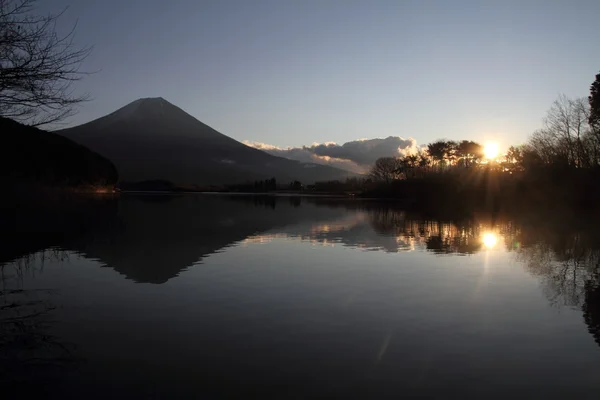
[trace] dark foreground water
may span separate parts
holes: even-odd
[[[380,203],[300,198],[227,197],[204,195],[164,196],[123,196],[118,199],[100,198],[70,206],[57,215],[22,210],[3,220],[0,314],[0,382],[4,398],[39,395],[43,398],[275,398],[279,399],[346,398],[503,399],[507,398],[596,399],[600,396],[600,296],[598,285],[600,236],[594,220],[558,215],[526,216],[436,216],[411,213]]]

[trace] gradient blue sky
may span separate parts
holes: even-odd
[[[79,114],[69,122],[72,126],[104,115],[140,97],[163,97],[217,130],[240,141],[244,139],[281,146],[292,146],[329,141],[341,143],[355,139],[393,136],[414,137],[421,144],[440,138],[500,141],[502,146],[523,142],[541,123],[542,117],[560,92],[573,97],[587,96],[589,87],[600,67],[600,1],[568,0],[429,1],[273,0],[200,1],[188,0],[40,0],[40,12],[53,11],[70,6],[62,21],[65,27],[78,18],[77,44],[96,46],[84,68],[100,71],[77,84],[77,91],[89,92],[94,100],[83,105]]]

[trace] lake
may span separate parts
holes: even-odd
[[[47,205],[45,210],[20,209],[2,218],[0,368],[3,391],[13,396],[39,395],[43,398],[272,398],[283,399],[328,398],[455,398],[459,399],[558,398],[597,399],[600,392],[600,234],[594,219],[567,214],[502,214],[441,215],[406,210],[383,202],[301,197],[193,195],[120,195],[84,199],[57,212]]]

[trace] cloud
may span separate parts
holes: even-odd
[[[416,140],[412,138],[405,139],[397,136],[390,136],[386,138],[364,139],[353,140],[340,145],[334,142],[314,143],[309,146],[290,148],[281,148],[263,143],[244,141],[246,145],[263,150],[273,155],[304,162],[308,162],[328,165],[364,174],[379,157],[397,156],[414,153],[418,151]]]
[[[372,165],[378,158],[382,157],[397,156],[409,153],[417,150],[417,144],[415,139],[410,138],[406,139],[396,136],[390,136],[386,138],[363,139],[347,142],[341,145],[333,143],[328,143],[310,146],[310,151],[320,156],[326,156],[350,160],[359,165],[368,166]]]
[[[257,142],[244,141],[243,143],[251,147],[262,150],[272,155],[299,161],[305,163],[312,163],[326,165],[346,170],[357,173],[365,173],[369,170],[366,166],[361,166],[350,160],[342,159],[326,156],[321,156],[311,152],[309,147],[287,148],[288,149],[281,148],[268,144]]]

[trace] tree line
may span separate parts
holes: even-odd
[[[468,140],[456,141],[440,139],[421,148],[415,152],[395,157],[383,157],[377,160],[369,172],[369,178],[375,182],[389,183],[395,180],[421,178],[431,173],[447,172],[453,170],[483,167],[511,174],[517,172],[536,170],[544,168],[580,169],[598,169],[600,165],[600,72],[590,87],[590,94],[588,98],[571,99],[561,94],[548,111],[543,121],[543,127],[534,132],[525,144],[517,146],[510,146],[505,154],[491,160],[485,160],[484,149],[481,144]]]
[[[466,140],[458,141],[444,140],[440,139],[413,153],[395,157],[384,157],[377,159],[370,171],[369,176],[373,181],[389,183],[394,180],[400,179],[423,178],[427,173],[444,171],[451,167],[470,168],[480,164],[483,159],[484,154],[482,145],[473,141]]]

